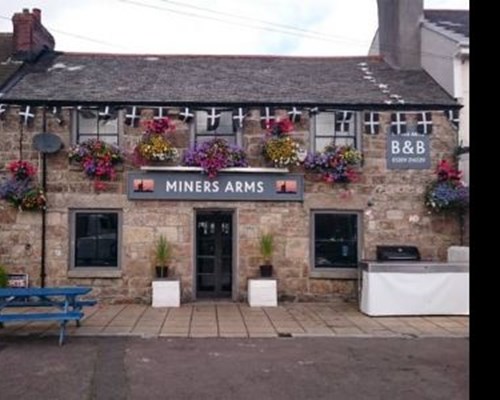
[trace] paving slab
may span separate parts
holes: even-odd
[[[469,337],[469,316],[393,316],[371,317],[360,312],[356,303],[339,301],[333,301],[328,303],[283,303],[276,307],[251,307],[245,303],[187,303],[178,308],[154,308],[150,306],[133,304],[109,305],[100,304],[84,308],[85,315],[79,328],[72,323],[67,325],[67,335],[78,336],[101,336],[192,337],[252,338],[257,337],[333,337],[338,336],[371,337]],[[5,324],[0,330],[0,336],[57,335],[59,331],[57,323],[49,322],[18,322]],[[27,312],[30,310],[19,308],[15,312]]]

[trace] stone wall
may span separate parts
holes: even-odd
[[[434,169],[441,158],[451,159],[457,140],[442,112],[433,113],[434,130],[431,137],[432,155],[432,170],[387,170],[385,165],[386,127],[390,120],[390,113],[381,113],[381,133],[377,135],[362,135],[364,162],[360,181],[345,188],[321,182],[313,174],[305,173],[305,202],[199,202],[177,201],[131,201],[127,200],[124,173],[135,168],[127,161],[115,182],[111,183],[103,192],[97,193],[92,184],[79,169],[68,164],[67,152],[70,142],[70,111],[65,109],[62,127],[48,115],[47,130],[61,136],[64,147],[59,153],[47,156],[48,168],[47,252],[46,259],[47,285],[92,285],[94,295],[107,302],[149,302],[151,298],[151,280],[153,276],[152,242],[162,232],[174,245],[173,273],[181,279],[183,301],[193,299],[194,239],[193,228],[197,209],[224,209],[233,211],[237,242],[234,247],[236,291],[235,299],[245,299],[248,278],[257,276],[259,263],[258,238],[262,231],[272,229],[277,235],[277,249],[274,260],[280,298],[305,300],[355,296],[356,280],[311,278],[310,253],[311,210],[352,210],[362,213],[362,259],[374,259],[376,244],[405,244],[419,246],[423,259],[445,261],[448,246],[459,244],[459,224],[453,217],[429,215],[424,207],[423,194],[426,186],[434,177]],[[113,274],[90,274],[68,271],[70,239],[68,210],[74,208],[109,208],[123,210],[122,267]],[[0,262],[11,272],[28,272],[33,285],[39,285],[41,246],[41,214],[16,210],[0,200]],[[15,110],[10,110],[5,120],[0,122],[0,173],[5,173],[6,163],[19,158],[20,142],[23,150],[23,157],[40,166],[39,154],[31,149],[31,140],[34,134],[42,131],[42,113],[38,111],[33,128],[20,128]],[[244,122],[243,143],[249,154],[252,167],[265,165],[259,151],[262,137],[258,111],[254,109]],[[121,147],[130,150],[141,135],[141,129],[122,125]],[[189,126],[176,120],[175,144],[182,149],[189,144]],[[295,135],[307,146],[309,142],[309,121],[307,117],[297,124]],[[152,111],[144,110],[143,118],[151,117]]]

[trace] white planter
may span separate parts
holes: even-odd
[[[251,307],[275,307],[278,305],[277,298],[277,279],[262,278],[260,279],[248,279],[248,302]]]
[[[180,307],[180,279],[161,279],[152,281],[152,307]]]

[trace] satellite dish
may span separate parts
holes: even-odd
[[[60,137],[52,133],[45,132],[37,134],[33,137],[33,147],[38,151],[42,153],[54,153],[58,151],[62,147],[62,143]]]

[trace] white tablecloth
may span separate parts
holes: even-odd
[[[469,272],[432,272],[426,273],[406,272],[376,272],[362,271],[362,283],[360,305],[361,311],[370,316],[395,315],[469,315]]]

